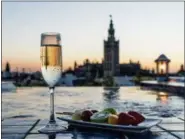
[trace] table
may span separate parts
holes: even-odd
[[[13,119],[6,119],[2,121],[2,139],[123,139],[125,138],[123,134],[124,133],[117,134],[119,133],[103,132],[92,132],[80,131],[76,129],[69,131],[65,131],[61,133],[54,135],[50,135],[50,136],[43,134],[38,133],[38,129],[45,125],[47,123],[47,119],[39,119],[15,118]],[[163,118],[163,121],[158,125],[152,128],[151,129],[147,134],[141,135],[125,135],[130,139],[184,139],[184,131],[185,133],[184,126],[184,117],[173,117],[171,118]],[[66,122],[59,120],[56,121],[61,125],[68,127],[68,125]]]

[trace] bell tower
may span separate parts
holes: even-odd
[[[104,77],[111,76],[115,76],[119,75],[120,70],[119,65],[119,40],[116,40],[115,37],[115,33],[114,26],[112,18],[112,15],[110,15],[110,22],[108,32],[108,36],[107,40],[104,40]]]

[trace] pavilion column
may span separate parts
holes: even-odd
[[[156,62],[156,66],[157,76],[159,73],[159,64],[160,63]]]
[[[166,74],[168,77],[169,69],[169,63],[167,61],[166,66]]]

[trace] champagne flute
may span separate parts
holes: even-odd
[[[49,86],[50,98],[50,119],[47,125],[38,130],[40,131],[39,132],[48,134],[51,133],[56,133],[64,130],[66,128],[61,126],[60,126],[56,123],[55,119],[54,110],[54,88],[60,79],[61,78],[62,70],[62,54],[60,40],[61,40],[60,35],[59,33],[52,33],[47,32],[49,33],[42,33],[41,36],[41,46],[40,50],[41,62],[41,69],[42,75],[45,81],[48,85]]]

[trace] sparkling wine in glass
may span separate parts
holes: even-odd
[[[41,45],[40,49],[41,63],[41,69],[42,75],[46,83],[48,84],[50,93],[50,119],[48,124],[40,129],[39,128],[39,132],[48,134],[52,133],[56,133],[64,130],[65,128],[61,126],[58,125],[55,120],[54,109],[54,89],[59,80],[60,80],[62,72],[62,57],[61,44],[60,42],[61,38],[59,33],[42,33],[41,36]]]

